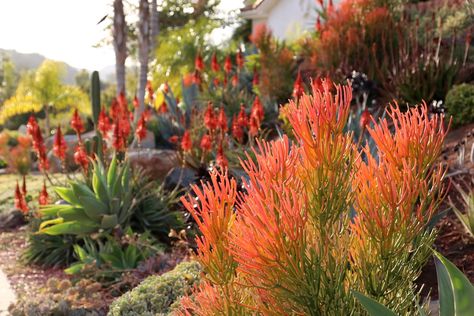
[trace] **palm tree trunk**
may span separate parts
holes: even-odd
[[[118,96],[121,92],[126,93],[125,80],[125,63],[127,56],[126,38],[127,32],[127,28],[126,24],[124,11],[123,4],[122,0],[114,0],[113,7],[114,7],[113,28],[113,41],[115,53],[116,61],[116,69],[117,91]]]
[[[148,70],[148,66],[150,46],[150,13],[148,0],[140,0],[139,5],[139,19],[137,24],[138,32],[138,51],[140,66],[139,82],[138,93],[139,106],[135,112],[135,122],[139,118],[141,114],[144,110],[144,99],[147,80]]]

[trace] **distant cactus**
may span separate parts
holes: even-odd
[[[91,99],[93,118],[94,124],[97,128],[97,126],[100,110],[100,84],[99,73],[96,71],[94,71],[91,76],[91,89],[90,93],[91,95]]]

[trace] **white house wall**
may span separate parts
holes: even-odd
[[[304,31],[310,29],[314,28],[317,13],[316,12],[316,0],[279,0],[272,8],[267,17],[266,25],[272,30],[275,37],[280,39],[293,40],[301,36]],[[260,19],[252,21],[254,25],[265,21]]]

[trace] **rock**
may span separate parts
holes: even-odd
[[[165,188],[169,190],[173,190],[179,185],[180,188],[187,188],[194,183],[199,179],[199,175],[197,170],[191,168],[185,167],[175,167],[168,173],[165,179]]]
[[[170,172],[170,170],[179,165],[178,153],[174,150],[158,149],[130,149],[128,152],[128,156],[131,166],[134,168],[140,167],[144,170],[146,175],[150,177],[151,179],[156,180],[164,179],[166,175]]]
[[[440,307],[439,304],[439,300],[429,301],[429,306],[430,314],[428,315],[439,315],[439,311]]]
[[[141,141],[140,145],[137,144],[139,143],[134,144],[131,148],[137,149],[141,148],[142,149],[153,149],[156,147],[155,144],[155,134],[148,130],[145,138]]]
[[[26,223],[24,216],[22,212],[16,209],[7,212],[1,213],[0,214],[0,230],[7,230],[17,228],[17,227],[25,225]]]

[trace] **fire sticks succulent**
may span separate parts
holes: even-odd
[[[235,183],[223,174],[215,171],[210,184],[203,184],[203,189],[194,188],[197,198],[188,197],[182,201],[195,218],[202,233],[198,240],[198,259],[205,269],[204,281],[192,297],[183,299],[181,311],[182,315],[254,315],[357,315],[362,312],[351,294],[353,289],[377,299],[399,314],[410,314],[417,305],[417,291],[412,282],[419,273],[433,240],[433,233],[427,230],[427,224],[435,211],[443,191],[441,182],[445,171],[434,167],[434,162],[440,151],[445,134],[440,117],[428,117],[426,105],[402,114],[396,105],[390,110],[390,119],[374,122],[374,127],[366,127],[376,142],[378,150],[377,159],[366,150],[359,152],[351,133],[345,133],[351,99],[351,88],[347,86],[332,87],[326,83],[313,85],[312,96],[303,94],[296,103],[293,99],[285,109],[297,142],[290,143],[287,137],[271,142],[257,141],[257,147],[242,165],[247,174],[246,193],[236,194]]]

